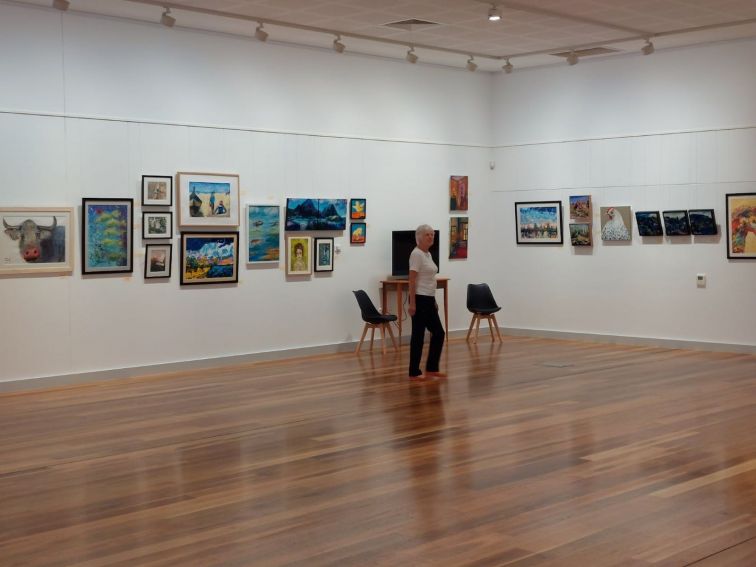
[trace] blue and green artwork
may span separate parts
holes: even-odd
[[[286,212],[286,231],[302,231],[306,230],[319,231],[342,231],[346,229],[347,199],[306,199],[288,198]]]
[[[236,282],[238,275],[238,232],[232,233],[182,233],[182,266],[181,283],[184,284]]]
[[[84,237],[84,257],[85,271],[99,272],[108,271],[131,271],[131,204],[127,202],[110,203],[101,200],[84,203],[85,226]]]
[[[248,231],[247,235],[248,263],[256,263],[279,262],[280,258],[280,213],[278,205],[249,205],[247,211],[247,223]]]

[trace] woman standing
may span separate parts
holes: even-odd
[[[429,251],[434,242],[435,233],[431,226],[423,224],[416,229],[416,246],[410,255],[409,264],[409,305],[408,312],[412,319],[412,330],[410,348],[409,378],[422,378],[423,374],[420,367],[425,330],[429,330],[431,334],[430,345],[426,362],[426,377],[445,377],[443,373],[439,372],[439,362],[445,338],[445,333],[438,315],[438,307],[435,298],[438,268],[434,262]]]

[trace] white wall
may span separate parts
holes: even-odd
[[[519,328],[756,346],[756,329],[752,317],[756,304],[756,260],[727,260],[725,236],[640,238],[633,218],[633,240],[628,244],[601,242],[599,206],[628,205],[633,211],[714,208],[720,231],[725,229],[725,194],[756,191],[756,75],[753,71],[756,40],[669,51],[657,51],[655,55],[584,61],[575,67],[535,69],[497,77],[494,85],[495,157],[494,206],[502,212],[502,254],[509,262],[496,281],[506,292],[504,325]],[[561,200],[566,206],[570,195],[592,194],[594,209],[594,246],[590,249],[571,247],[565,213],[565,245],[544,247],[515,245],[514,201]],[[707,288],[696,288],[697,273],[707,274]]]

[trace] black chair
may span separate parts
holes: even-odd
[[[382,351],[385,355],[386,349],[386,343],[385,330],[387,329],[395,349],[399,349],[398,348],[391,326],[391,323],[397,320],[397,316],[392,314],[381,314],[375,307],[368,295],[364,290],[353,291],[360,308],[362,318],[365,324],[361,338],[355,352],[359,352],[365,337],[368,329],[371,329],[371,336],[370,345],[372,351],[375,331],[376,328],[380,328],[382,341]]]
[[[466,338],[469,341],[474,324],[476,328],[475,331],[474,342],[478,342],[477,341],[481,318],[488,320],[492,343],[498,336],[498,340],[503,342],[501,336],[495,314],[502,309],[497,304],[488,285],[484,283],[479,284],[468,284],[467,291],[467,309],[474,314]]]

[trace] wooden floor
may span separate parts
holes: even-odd
[[[503,344],[449,342],[441,364],[450,374],[447,380],[412,385],[406,378],[407,354],[344,354],[223,368],[0,396],[0,565],[95,567],[336,565],[435,566],[756,566],[756,356],[508,337]]]

